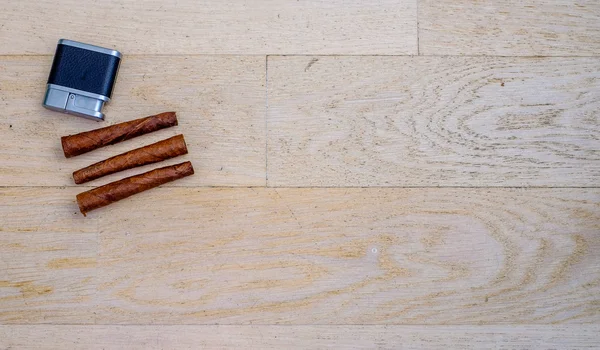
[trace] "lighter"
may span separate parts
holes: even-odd
[[[105,120],[102,111],[103,105],[110,100],[121,58],[121,53],[115,50],[100,47],[69,40],[61,39],[58,43],[47,85],[43,106],[54,111],[75,115],[99,121]]]

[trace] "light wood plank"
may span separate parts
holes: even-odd
[[[464,55],[547,56],[573,56],[600,55],[600,2],[595,0],[487,0],[419,0],[419,39],[420,53],[427,55]]]
[[[93,309],[96,286],[97,222],[94,218],[84,219],[79,213],[74,200],[77,189],[0,188],[0,323],[94,323]],[[1,335],[0,339],[7,339]]]
[[[161,188],[88,214],[99,222],[100,248],[98,268],[97,321],[102,324],[177,324],[238,323],[279,324],[532,324],[599,322],[600,262],[600,190],[594,189],[265,189]],[[145,210],[131,210],[145,204]]]
[[[276,186],[600,186],[600,58],[374,57],[270,57],[268,64],[268,185]]]
[[[196,326],[184,325],[170,326],[166,325],[152,326],[0,326],[0,347],[8,349],[38,349],[42,343],[45,349],[147,349],[214,349],[233,348],[256,349],[319,349],[342,348],[365,349],[473,349],[584,349],[600,347],[600,325],[542,326],[427,326],[265,326],[238,326],[216,325]]]
[[[596,189],[325,189],[159,188],[95,211],[84,218],[78,214],[74,198],[77,188],[3,188],[0,192],[0,282],[0,323],[179,323],[392,324],[498,324],[593,323],[599,322],[600,260],[600,191]]]
[[[242,0],[227,1],[215,0],[196,1],[192,0],[171,1],[149,0],[142,1],[124,0],[93,1],[89,0],[63,0],[59,1],[41,0],[42,1],[6,2],[0,13],[0,43],[0,54],[49,54],[54,52],[57,40],[62,37],[117,48],[125,54],[302,54],[417,54],[417,15],[416,0],[380,0],[368,7],[360,0],[301,1],[271,0],[250,1]]]
[[[265,183],[265,57],[172,56],[128,56],[122,63],[112,101],[106,107],[106,122],[99,123],[46,110],[41,105],[52,57],[0,56],[0,104],[3,116],[0,120],[0,183],[5,186],[56,186],[73,185],[72,172],[100,160],[180,133],[184,134],[189,150],[188,155],[164,162],[162,166],[192,160],[197,175],[173,183],[168,186],[259,186]],[[167,129],[70,159],[65,159],[60,146],[60,136],[76,133],[161,112],[174,109],[178,114],[179,126]],[[89,184],[95,186],[155,168],[156,164],[103,177]]]

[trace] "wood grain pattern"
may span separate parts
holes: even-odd
[[[419,0],[419,44],[421,54],[430,55],[494,55],[517,56],[575,56],[600,55],[600,2],[593,0],[482,0],[477,1],[467,0]]]
[[[268,64],[268,185],[273,186],[590,186],[600,186],[600,58],[378,57],[270,57]]]
[[[192,324],[200,323],[329,324],[499,324],[597,323],[599,319],[600,259],[596,253],[600,247],[600,192],[596,189],[325,189],[159,188],[91,213],[85,219],[78,213],[74,199],[76,188],[4,188],[0,190],[0,267],[0,323],[81,323]],[[132,211],[132,206],[146,209]]]
[[[596,0],[308,0],[296,1],[276,0],[142,0],[5,1],[0,8],[0,349],[223,349],[341,348],[430,349],[600,349],[600,6]],[[180,133],[185,135],[190,154],[163,162],[161,166],[192,160],[196,175],[91,212],[86,219],[78,211],[74,195],[92,187],[73,187],[71,172],[100,160]],[[120,49],[125,57],[104,124],[43,110],[41,103],[56,41],[62,37]],[[181,125],[67,160],[61,153],[60,136],[170,110],[177,111]],[[148,165],[89,182],[96,186],[159,167]]]
[[[132,54],[302,54],[307,53],[330,54],[417,54],[417,15],[416,0],[379,0],[370,7],[360,0],[301,1],[269,0],[255,1],[237,0],[224,2],[219,0],[142,1],[124,0],[93,1],[89,0],[61,0],[58,5],[55,1],[43,0],[22,2],[6,2],[0,14],[0,54],[50,54],[54,52],[57,40],[62,37],[104,46],[110,46],[123,51],[126,56]]]
[[[174,56],[128,56],[122,64],[112,100],[106,107],[106,122],[99,123],[46,110],[41,105],[52,57],[48,56],[0,56],[0,104],[3,116],[0,120],[0,181],[3,186],[57,186],[74,185],[71,172],[112,156],[182,133],[186,139],[189,151],[188,155],[169,160],[160,165],[170,165],[189,160],[193,162],[196,175],[171,185],[178,186],[257,186],[265,185],[265,57]],[[163,130],[69,159],[64,159],[59,137],[171,110],[178,113],[179,126]],[[151,170],[154,164],[111,175],[88,183],[94,186]]]
[[[100,230],[96,318],[98,323],[225,324],[253,323],[262,324],[513,324],[594,323],[599,321],[600,263],[600,192],[596,189],[296,189],[216,189],[162,188],[142,194],[127,204],[123,201],[89,214],[98,221]],[[137,203],[158,203],[130,216],[126,211]]]
[[[224,325],[128,326],[44,326],[0,326],[0,348],[38,349],[42,338],[45,349],[107,349],[214,349],[233,348],[256,349],[318,349],[341,348],[364,349],[428,349],[432,350],[471,349],[527,350],[532,349],[588,349],[600,346],[599,337],[600,329],[598,325],[542,326],[430,326],[426,327],[414,326],[231,326]]]
[[[0,188],[0,324],[11,323],[94,323],[93,308],[96,288],[97,234],[97,221],[92,218],[88,220],[79,214],[74,199],[77,189]]]

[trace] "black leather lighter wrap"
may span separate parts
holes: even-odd
[[[110,98],[120,63],[120,58],[115,56],[71,46],[59,44],[56,51],[48,80],[48,84],[53,84],[84,91],[105,96]]]

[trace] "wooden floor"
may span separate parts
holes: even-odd
[[[2,1],[0,17],[0,349],[42,348],[59,349],[289,348],[562,349],[600,348],[600,2],[596,0],[319,0],[193,1],[66,0]],[[104,126],[168,110],[178,111],[179,126],[70,159],[63,158],[59,137],[102,126],[89,121],[44,110],[40,105],[57,40],[62,37],[118,49],[125,55]],[[185,135],[190,154],[164,164],[192,160],[197,174],[82,216],[75,202],[77,192],[156,167],[146,166],[75,186],[70,173],[90,163],[180,133]]]

